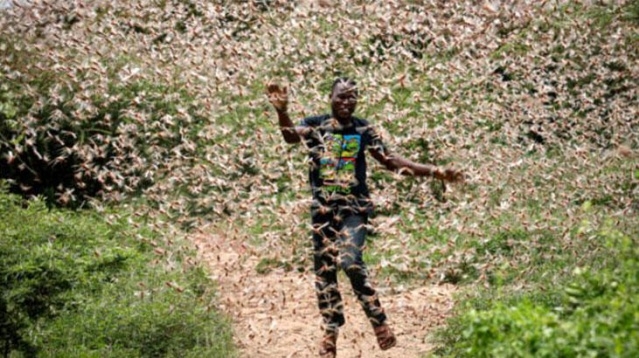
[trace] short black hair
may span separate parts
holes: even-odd
[[[334,80],[334,81],[331,88],[331,93],[333,92],[336,86],[340,83],[345,83],[352,86],[356,88],[356,93],[360,92],[357,89],[357,82],[354,80],[348,77],[339,77]]]

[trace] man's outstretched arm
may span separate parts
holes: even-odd
[[[311,130],[310,128],[294,125],[288,114],[288,91],[286,87],[281,87],[276,84],[269,84],[267,87],[267,94],[270,102],[277,112],[279,126],[285,142],[290,143],[299,143],[301,139],[307,136]]]
[[[386,153],[376,148],[370,148],[369,151],[371,155],[387,169],[404,175],[433,177],[437,179],[449,182],[460,182],[464,180],[463,172],[450,168],[443,169],[434,165],[416,163],[400,156]]]

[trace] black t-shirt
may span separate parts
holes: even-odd
[[[365,152],[370,147],[375,147],[384,154],[385,148],[379,136],[366,120],[355,117],[352,118],[352,125],[343,128],[333,117],[327,114],[303,119],[299,125],[315,129],[306,137],[306,144],[309,149],[309,156],[311,163],[309,171],[309,177],[314,199],[321,204],[343,203],[360,205],[364,203],[369,203],[369,192],[366,181],[367,175],[367,169]]]

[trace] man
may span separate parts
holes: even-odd
[[[295,126],[288,115],[288,89],[271,83],[266,87],[269,100],[276,110],[282,135],[287,143],[298,143],[304,140],[308,148],[311,161],[309,175],[313,198],[311,208],[314,254],[315,286],[325,331],[320,347],[320,356],[335,357],[338,328],[344,324],[343,305],[337,282],[337,269],[341,267],[349,278],[355,293],[373,327],[380,349],[386,350],[396,345],[396,338],[386,322],[387,318],[375,290],[370,283],[362,252],[365,243],[368,218],[373,208],[366,182],[367,170],[365,154],[366,150],[378,161],[389,170],[416,176],[428,176],[451,182],[463,180],[461,172],[451,169],[442,170],[435,166],[419,164],[390,153],[374,130],[367,121],[353,116],[358,100],[358,90],[355,81],[347,78],[339,78],[334,81],[330,96],[332,113],[303,119],[299,125]]]

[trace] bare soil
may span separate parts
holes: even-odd
[[[200,234],[190,237],[199,249],[200,258],[209,264],[213,279],[218,283],[219,309],[232,319],[236,343],[240,350],[240,357],[318,357],[318,344],[321,337],[320,318],[313,286],[314,279],[311,269],[303,273],[280,270],[274,270],[266,274],[259,274],[255,268],[260,259],[259,253],[238,242],[230,241],[219,235]],[[340,284],[345,303],[346,323],[340,331],[337,357],[400,357],[404,358],[423,357],[433,349],[430,335],[436,327],[443,324],[453,305],[454,286],[429,284],[419,287],[408,288],[386,287],[381,283],[377,285],[383,305],[389,317],[389,322],[398,339],[398,346],[384,352],[379,349],[372,329],[356,299],[345,276],[340,274]]]

